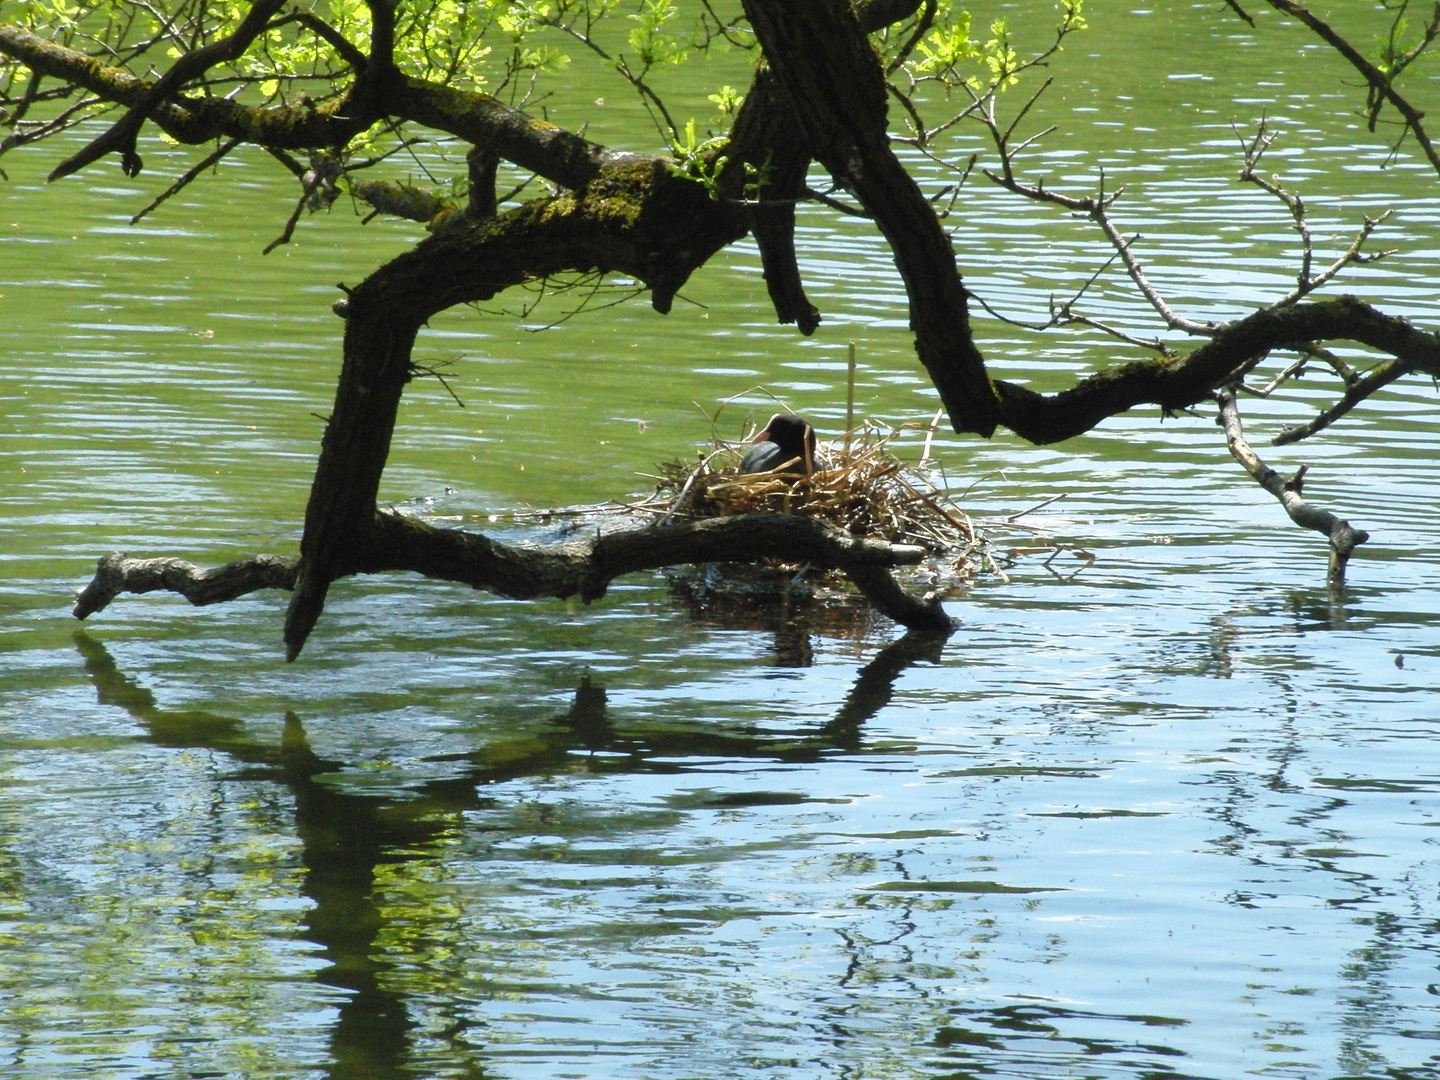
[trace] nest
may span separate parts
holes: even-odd
[[[818,517],[857,536],[922,547],[933,556],[924,572],[958,584],[972,580],[985,547],[982,536],[962,509],[930,480],[931,471],[905,464],[889,451],[892,440],[909,425],[883,430],[869,423],[828,444],[821,443],[815,466],[807,475],[801,462],[766,473],[740,474],[737,465],[749,442],[729,442],[713,436],[713,446],[694,463],[666,462],[651,477],[657,485],[650,497],[627,505],[627,510],[652,515],[661,521],[764,512]]]

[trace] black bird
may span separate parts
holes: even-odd
[[[754,437],[753,444],[740,463],[739,472],[743,474],[767,472],[793,461],[792,471],[805,472],[821,467],[816,453],[816,437],[813,429],[804,419],[792,414],[774,414],[763,430]]]

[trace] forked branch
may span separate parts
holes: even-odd
[[[54,169],[48,178],[52,181],[68,176],[113,151],[121,153],[123,171],[130,176],[139,175],[141,160],[136,150],[136,141],[139,131],[154,109],[192,80],[202,75],[215,65],[236,60],[266,28],[269,21],[284,5],[285,0],[256,0],[251,9],[230,35],[186,54],[132,106],[122,119],[76,154]]]
[[[1244,164],[1239,178],[1258,187],[1282,202],[1291,214],[1295,228],[1302,241],[1301,265],[1296,277],[1296,286],[1286,296],[1275,302],[1276,306],[1289,305],[1324,286],[1348,266],[1376,262],[1392,254],[1394,250],[1386,250],[1367,255],[1363,253],[1364,246],[1373,232],[1390,217],[1391,211],[1387,210],[1375,218],[1365,217],[1363,225],[1346,251],[1318,274],[1312,274],[1314,259],[1313,242],[1304,201],[1298,194],[1286,190],[1277,177],[1263,177],[1256,170],[1264,154],[1274,142],[1275,137],[1270,133],[1266,122],[1262,119],[1254,136],[1244,144]]]

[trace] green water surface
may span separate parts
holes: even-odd
[[[202,610],[166,595],[123,598],[82,625],[67,610],[98,556],[116,550],[218,563],[258,551],[293,552],[339,357],[338,293],[421,235],[408,223],[361,222],[342,202],[266,257],[299,191],[265,155],[240,153],[136,226],[128,219],[205,151],[151,144],[135,181],[106,164],[46,186],[58,145],[7,155],[0,211],[0,1076],[23,1078],[248,1078],[1199,1077],[1440,1078],[1440,640],[1440,452],[1433,385],[1402,381],[1317,440],[1277,450],[1264,440],[1334,394],[1321,378],[1244,408],[1256,446],[1277,469],[1312,466],[1305,494],[1371,532],[1342,598],[1325,593],[1323,540],[1300,531],[1230,460],[1212,416],[1137,410],[1056,448],[941,434],[941,479],[990,530],[1000,566],[947,606],[963,627],[945,644],[912,640],[864,611],[735,604],[646,575],[621,580],[602,603],[518,603],[402,574],[340,582],[303,657],[286,666],[278,640],[286,598],[269,593]],[[424,331],[417,356],[442,368],[463,409],[436,379],[409,389],[381,497],[445,522],[510,533],[490,516],[641,492],[654,462],[694,454],[721,402],[728,436],[771,407],[761,385],[833,433],[843,418],[846,345],[858,344],[860,408],[887,424],[930,418],[936,400],[910,350],[904,298],[883,244],[867,223],[808,208],[800,220],[801,267],[826,321],[810,340],[773,323],[752,244],[736,245],[698,273],[669,317],[636,300],[563,321],[577,294],[449,312]],[[1375,242],[1398,255],[1348,273],[1342,286],[1430,330],[1440,326],[1440,178],[1354,116],[1360,97],[1342,63],[1270,15],[1252,32],[1217,3],[1139,6],[1095,2],[1034,122],[1063,125],[1032,152],[1030,173],[1075,190],[1126,186],[1115,213],[1170,302],[1194,319],[1234,318],[1290,288],[1298,239],[1282,206],[1236,181],[1239,135],[1263,113],[1281,134],[1269,167],[1305,195],[1322,251],[1341,252],[1365,215],[1398,210]],[[1003,315],[1031,321],[1086,281],[1109,252],[1086,224],[1006,197],[973,178],[949,222],[967,284]],[[1134,352],[1092,330],[1039,335],[983,315],[976,326],[995,373],[1049,389]],[[656,144],[622,86],[580,74],[551,116],[640,150]],[[1146,336],[1160,327],[1114,268],[1086,294],[1089,313]],[[1029,0],[975,11],[977,28],[1003,12],[1034,42],[1050,5]],[[681,68],[672,91],[704,110],[704,72]],[[1439,116],[1440,84],[1420,78],[1410,92]]]

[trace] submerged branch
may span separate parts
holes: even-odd
[[[1355,548],[1369,539],[1368,532],[1354,528],[1331,513],[1313,507],[1304,500],[1301,493],[1306,468],[1302,467],[1289,481],[1284,480],[1258,457],[1245,439],[1233,391],[1226,389],[1215,394],[1231,454],[1261,486],[1279,500],[1293,523],[1328,537],[1330,551],[1328,581],[1333,588],[1343,584],[1347,563]]]

